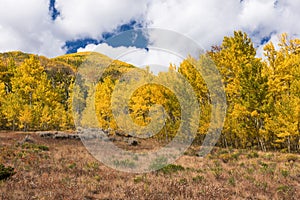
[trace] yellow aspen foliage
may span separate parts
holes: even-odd
[[[31,129],[33,130],[40,129],[44,129],[45,127],[58,129],[67,121],[62,119],[66,117],[65,107],[62,104],[60,96],[50,82],[46,73],[39,60],[36,57],[32,56],[28,59],[24,60],[24,62],[13,70],[13,74],[10,80],[11,85],[11,89],[3,103],[3,113],[13,130],[16,128],[27,130]],[[46,125],[45,124],[45,120],[51,119]],[[49,112],[46,115],[46,110]],[[43,108],[47,107],[47,109]]]
[[[19,117],[20,124],[20,128],[23,128],[25,132],[33,121],[33,112],[32,108],[29,107],[31,106],[25,105],[20,112]]]
[[[211,56],[219,70],[223,78],[223,83],[225,87],[225,91],[227,96],[227,115],[223,131],[224,139],[223,143],[227,145],[231,145],[236,147],[240,146],[244,147],[249,146],[260,146],[263,151],[266,145],[260,134],[264,127],[264,114],[266,111],[265,104],[267,92],[267,79],[262,73],[264,66],[259,58],[255,58],[256,51],[250,38],[244,33],[238,31],[231,37],[224,37],[223,43],[220,47],[216,47],[208,54]]]
[[[98,119],[99,123],[99,126],[104,129],[112,128],[113,129],[117,128],[116,124],[113,118],[113,115],[111,109],[111,96],[114,88],[114,84],[112,80],[108,77],[107,77],[105,78],[104,78],[103,82],[96,85],[95,98],[95,103],[96,115]]]
[[[299,110],[300,94],[300,41],[299,39],[289,39],[287,34],[282,34],[279,41],[279,49],[275,49],[274,44],[270,43],[265,46],[265,55],[267,58],[266,63],[267,67],[264,73],[268,74],[268,100],[269,112],[267,117],[266,130],[268,134],[273,135],[274,141],[271,143],[277,148],[284,148],[288,151],[299,148],[300,130]]]

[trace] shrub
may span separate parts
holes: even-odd
[[[228,150],[222,150],[218,153],[221,155],[222,154],[228,154],[229,153]]]
[[[134,183],[139,183],[143,181],[144,179],[144,177],[142,176],[138,176],[134,177]]]
[[[259,156],[259,154],[257,152],[254,151],[250,152],[247,156],[247,158],[250,158],[248,159],[253,158],[258,158]]]
[[[211,168],[211,170],[215,177],[218,179],[221,177],[223,170],[223,169],[219,162],[215,161],[217,162],[213,162],[215,163],[215,167]]]
[[[134,168],[136,167],[136,163],[135,163],[132,161],[128,159],[124,159],[126,160],[114,160],[113,162],[116,167],[130,168]]]
[[[271,160],[274,156],[275,155],[271,153],[267,153],[265,156],[265,157],[267,160]]]
[[[179,183],[182,184],[187,184],[188,182],[189,181],[185,178],[183,178],[179,180]]]
[[[226,153],[227,154],[222,154],[218,157],[225,163],[228,163],[232,158],[230,154]]]
[[[14,169],[15,168],[10,167],[6,167],[2,164],[0,164],[0,180],[4,180],[15,174]]]
[[[180,165],[170,164],[160,169],[159,171],[163,172],[165,174],[170,174],[176,172],[185,170],[185,168]]]
[[[286,155],[286,160],[289,162],[296,162],[298,160],[298,156],[293,154],[290,154]]]
[[[286,178],[288,175],[289,177],[290,172],[287,170],[281,170],[281,172],[282,176]]]
[[[68,165],[69,170],[70,169],[74,169],[76,167],[76,163],[72,163]]]
[[[284,185],[282,185],[278,187],[277,190],[279,192],[287,193],[292,190],[292,187],[290,186]]]
[[[45,146],[46,145],[41,145],[30,143],[24,143],[22,146],[23,149],[27,149],[38,150],[45,151],[49,151],[49,147]]]
[[[228,181],[230,185],[235,186],[236,185],[235,180],[235,178],[234,177],[230,177]]]
[[[197,176],[192,178],[193,181],[197,183],[202,182],[204,180],[204,176],[198,175]]]
[[[167,158],[163,156],[159,156],[161,157],[157,157],[153,162],[153,163],[150,164],[149,169],[152,170],[157,170],[162,168],[167,165]]]
[[[236,160],[238,160],[238,159],[241,154],[240,152],[236,153],[233,153],[231,157]]]

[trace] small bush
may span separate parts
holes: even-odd
[[[101,179],[102,178],[98,175],[96,175],[95,174],[94,179],[99,182]]]
[[[234,177],[230,177],[228,181],[230,185],[235,186],[236,185],[235,180],[235,178]]]
[[[293,154],[290,154],[286,155],[286,160],[289,162],[296,162],[298,160],[298,156]]]
[[[116,167],[131,168],[131,169],[136,167],[136,163],[135,163],[132,161],[128,159],[124,159],[126,160],[114,160],[113,162]]]
[[[215,161],[214,164],[215,162],[215,167],[211,168],[211,170],[215,177],[218,179],[221,177],[223,170],[223,169],[219,162]]]
[[[192,178],[193,181],[197,183],[202,182],[204,180],[204,176],[198,175],[197,176]]]
[[[44,145],[35,144],[31,143],[24,143],[22,146],[23,149],[27,149],[38,150],[45,151],[49,151],[49,147],[48,147]]]
[[[228,154],[229,153],[228,150],[222,150],[218,153],[221,155],[222,154]]]
[[[268,187],[268,183],[266,182],[257,182],[256,180],[255,185],[257,186],[265,191],[266,191]]]
[[[277,190],[279,192],[287,193],[292,190],[292,187],[290,186],[284,185],[282,185],[278,187]]]
[[[267,153],[264,157],[268,160],[271,160],[274,156],[275,155],[271,153]]]
[[[288,175],[289,177],[290,172],[287,170],[281,170],[281,172],[282,176],[286,178]]]
[[[236,160],[238,160],[240,155],[242,154],[239,152],[237,153],[233,153],[231,157]]]
[[[44,145],[38,145],[37,148],[43,151],[49,151],[49,147],[48,147]]]
[[[230,154],[226,153],[227,154],[222,154],[218,157],[225,163],[228,163],[232,158]]]
[[[15,174],[14,169],[15,168],[10,167],[6,167],[2,164],[0,164],[0,180],[4,180]]]
[[[188,183],[188,180],[185,178],[183,178],[179,180],[180,185],[181,184],[185,184],[184,185]]]
[[[141,182],[145,179],[144,178],[143,176],[137,176],[135,177],[134,178],[134,183],[136,183],[136,184]]]
[[[253,151],[251,152],[247,155],[247,157],[248,159],[253,158],[258,158],[259,156],[259,154],[257,152]]]
[[[97,162],[88,162],[86,165],[86,167],[87,169],[96,170],[99,168],[99,163]]]
[[[74,169],[76,167],[76,163],[71,163],[73,164],[68,165],[69,170],[70,169]]]
[[[267,163],[261,162],[260,165],[264,168],[268,168],[268,164]]]
[[[167,164],[167,158],[163,156],[159,156],[161,157],[158,157],[153,161],[154,162],[150,164],[149,169],[152,170],[157,170],[162,168],[166,166]]]
[[[170,164],[160,169],[159,171],[163,172],[165,174],[170,174],[176,172],[185,170],[185,168],[180,165]]]

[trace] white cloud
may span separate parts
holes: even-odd
[[[210,48],[211,45],[218,44],[222,41],[224,35],[227,35],[237,28],[236,19],[237,15],[240,11],[241,5],[239,1],[233,0],[222,1],[222,3],[218,0],[203,1],[193,0],[180,0],[176,1],[170,0],[164,1],[157,1],[149,6],[149,11],[147,17],[148,21],[151,21],[153,27],[165,28],[176,31],[180,33],[185,34],[195,40],[201,45],[206,48]]]
[[[99,38],[104,31],[111,31],[119,25],[127,23],[132,19],[141,17],[145,11],[147,5],[145,1],[125,0],[121,2],[117,0],[106,1],[90,0],[81,1],[79,0],[57,0],[56,6],[61,14],[54,23],[49,14],[49,0],[29,0],[25,1],[13,0],[0,0],[0,51],[2,52],[15,50],[19,50],[27,52],[41,54],[52,57],[62,54],[66,51],[62,48],[66,41],[83,37],[92,37]]]
[[[0,51],[22,50],[23,51],[35,53],[43,53],[51,56],[51,52],[47,51],[47,48],[56,43],[57,38],[49,38],[49,34],[51,37],[51,23],[50,18],[48,14],[48,0],[29,0],[25,1],[11,0],[0,0],[1,5],[0,10]],[[62,52],[58,49],[55,49],[56,52]],[[42,47],[46,47],[45,49]]]
[[[137,0],[87,0],[83,1],[77,0],[56,0],[56,8],[60,11],[61,15],[53,22],[49,14],[49,0],[29,0],[25,1],[13,0],[0,0],[1,5],[0,10],[0,51],[19,50],[51,56],[55,56],[61,54],[65,51],[62,47],[67,40],[77,39],[85,37],[91,37],[100,39],[102,33],[112,31],[118,26],[128,22],[133,19],[142,21],[149,26],[159,28],[172,30],[189,37],[208,50],[213,45],[220,44],[225,35],[231,35],[234,30],[243,30],[248,32],[256,44],[259,44],[261,39],[271,33],[279,34],[285,32],[298,37],[300,36],[300,25],[298,22],[300,18],[300,0],[279,0],[275,6],[275,0],[245,0],[241,3],[237,0],[228,0],[220,2],[220,0]],[[173,45],[176,46],[176,40]]]
[[[65,34],[66,38],[75,37],[87,37],[99,38],[102,32],[110,32],[120,24],[128,23],[131,19],[136,18],[141,18],[146,11],[147,5],[147,1],[125,0],[109,0],[111,1],[104,0],[98,1],[100,0],[57,0],[57,9],[61,11],[61,16],[58,17],[55,23],[58,29]]]
[[[122,47],[114,48],[106,44],[102,44],[96,45],[92,44],[85,47],[87,48],[81,48],[78,50],[79,52],[88,51],[95,51],[103,54],[108,56],[113,59],[117,59],[136,66],[143,67],[149,66],[154,73],[158,73],[160,71],[168,71],[170,63],[175,64],[178,66],[183,58],[169,51],[165,51],[160,49],[149,47],[149,50],[132,47]]]
[[[265,1],[257,0],[253,0],[249,1],[250,0],[243,2],[243,7],[239,16],[240,23],[242,28],[249,29],[247,30],[253,31],[266,27],[270,27],[271,24],[272,26],[272,21],[277,19],[276,18],[276,9],[274,6],[274,0],[263,0]]]

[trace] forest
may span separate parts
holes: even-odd
[[[201,114],[197,122],[190,120],[189,125],[198,127],[195,143],[202,143],[211,121],[211,96],[206,83],[197,69],[203,65],[207,55],[213,61],[220,73],[226,94],[226,103],[227,111],[223,129],[217,145],[221,147],[246,148],[265,151],[276,150],[284,152],[300,152],[300,39],[290,37],[286,34],[279,35],[279,44],[267,43],[264,47],[264,58],[257,58],[257,52],[251,39],[245,32],[235,31],[233,35],[224,37],[222,44],[214,47],[198,58],[188,57],[178,66],[171,64],[168,72],[161,72],[157,76],[165,81],[172,81],[172,75],[177,72],[187,80],[193,88],[200,106]],[[90,89],[75,82],[81,77],[76,76],[79,67],[91,53],[78,53],[65,55],[49,59],[45,57],[18,52],[0,53],[0,126],[1,130],[26,131],[49,130],[75,130],[74,117],[81,115],[81,126],[92,126],[89,114],[91,109],[95,109],[98,124],[104,129],[115,131],[127,131],[119,129],[113,115],[111,102],[112,94],[117,83],[122,90],[122,82],[127,82],[121,75],[137,67],[120,61],[115,61],[102,54],[96,54],[98,62],[103,65],[111,63],[99,79],[90,84]],[[150,123],[150,108],[154,105],[158,104],[164,107],[167,117],[164,123],[164,127],[154,137],[161,141],[167,142],[175,136],[181,122],[181,117],[180,103],[173,91],[158,84],[146,84],[136,90],[130,98],[128,111],[136,125],[145,126]],[[142,72],[145,77],[153,80],[156,76],[148,68]],[[95,103],[87,104],[88,99],[92,99]],[[122,117],[117,119],[122,121]]]

